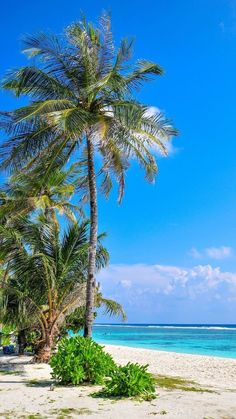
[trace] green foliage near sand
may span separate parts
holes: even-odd
[[[124,366],[117,366],[111,356],[104,351],[103,347],[95,342],[91,339],[76,336],[71,338],[64,338],[59,344],[57,353],[53,355],[49,363],[53,371],[52,376],[62,384],[69,385],[78,385],[83,383],[100,384],[104,384],[104,388],[100,391],[92,394],[95,397],[108,397],[112,398],[133,397],[137,397],[144,400],[150,400],[155,398],[155,380],[152,375],[147,370],[148,365],[142,365],[130,363]]]
[[[115,363],[110,355],[105,352],[101,346],[92,340],[77,336],[68,339],[66,338],[61,341],[58,347],[58,352],[51,357],[50,364],[53,370],[53,377],[60,381],[63,384],[68,384],[77,385],[84,382],[95,384],[103,384],[105,377],[110,377],[116,368]]]
[[[106,382],[104,389],[99,392],[94,394],[94,396],[113,397],[121,398],[122,397],[138,397],[144,400],[151,400],[155,398],[155,381],[153,377],[147,370],[148,365],[141,365],[132,363],[128,363],[127,365],[118,367],[115,372],[112,376],[111,380]]]
[[[10,333],[12,330],[12,329],[11,325],[6,325],[8,324],[4,325],[3,325],[0,331],[0,346],[10,345],[8,344],[12,343],[10,341]],[[1,267],[0,270],[0,278],[3,273],[3,269]],[[2,303],[2,297],[0,293],[0,307]]]

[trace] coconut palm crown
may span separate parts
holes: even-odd
[[[45,170],[46,173],[41,173],[41,167],[36,167],[28,172],[22,172],[11,176],[7,183],[3,185],[0,191],[0,222],[4,222],[4,217],[8,220],[29,214],[34,215],[43,211],[48,217],[53,216],[55,222],[59,224],[56,215],[56,211],[60,214],[64,214],[71,222],[76,222],[76,215],[81,212],[80,208],[71,202],[71,200],[76,192],[79,175],[79,170],[76,163],[65,169],[58,167],[51,166],[49,170]]]

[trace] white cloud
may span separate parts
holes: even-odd
[[[167,153],[168,156],[176,154],[178,152],[178,148],[176,148],[173,144],[173,138],[169,138],[168,140],[166,139],[162,139],[162,141],[166,149]],[[149,117],[157,115],[161,113],[163,113],[159,108],[154,106],[150,106],[145,113],[147,117],[148,116]],[[153,146],[152,148],[154,152],[155,152],[159,155],[157,156],[163,156],[163,153],[158,146]]]
[[[227,246],[222,246],[218,247],[211,247],[205,248],[199,251],[198,249],[194,248],[190,249],[189,255],[196,259],[201,259],[208,258],[212,259],[219,260],[225,259],[233,256],[233,250],[231,247]]]
[[[202,253],[197,250],[196,248],[192,248],[188,253],[189,255],[195,259],[201,259],[202,257]]]
[[[125,288],[130,288],[132,284],[130,280],[121,280],[121,285]]]
[[[230,257],[233,255],[233,251],[231,247],[223,246],[219,247],[212,247],[206,248],[206,253],[210,258],[215,259],[222,259]]]
[[[223,271],[218,267],[213,267],[209,264],[205,265],[200,264],[192,267],[186,267],[166,265],[149,265],[145,264],[123,265],[112,265],[99,273],[98,280],[101,285],[101,290],[106,297],[115,299],[121,303],[128,315],[129,321],[154,322],[160,322],[161,315],[165,323],[170,317],[175,323],[176,321],[174,316],[178,316],[180,322],[190,322],[194,320],[198,322],[201,315],[203,316],[204,310],[211,316],[216,312],[218,316],[221,311],[225,312],[230,309],[235,310],[233,303],[236,298],[236,272],[229,272]],[[211,319],[204,317],[203,321],[207,322]]]
[[[150,106],[145,113],[146,116],[148,117],[155,116],[157,114],[161,113],[161,111],[158,107]]]
[[[99,275],[99,281],[102,287],[109,291],[109,294],[118,290],[132,290],[135,294],[140,292],[145,293],[163,294],[167,295],[173,293],[176,289],[181,290],[188,294],[191,289],[191,295],[201,292],[207,292],[209,289],[216,288],[223,283],[236,289],[236,273],[222,271],[219,267],[213,267],[210,265],[198,265],[191,268],[177,267],[179,266],[159,265],[133,264],[135,265],[112,265],[102,271]]]

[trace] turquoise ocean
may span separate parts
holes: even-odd
[[[174,324],[170,325],[160,324],[110,324],[95,324],[93,328],[93,337],[96,342],[103,344],[109,344],[140,348],[152,349],[160,351],[165,351],[190,354],[196,354],[212,356],[217,356],[227,358],[236,358],[236,325],[216,325],[204,324],[184,325]]]

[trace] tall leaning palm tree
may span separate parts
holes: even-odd
[[[97,243],[98,216],[97,203],[97,174],[101,175],[101,189],[108,195],[115,177],[119,184],[119,202],[122,198],[125,184],[124,177],[130,159],[136,158],[144,169],[148,180],[152,182],[158,169],[152,149],[156,147],[166,155],[165,142],[176,133],[171,124],[161,113],[150,115],[149,108],[138,102],[134,95],[144,82],[163,74],[163,69],[157,64],[143,59],[132,65],[128,65],[131,57],[132,43],[125,39],[121,41],[118,49],[114,48],[109,16],[103,13],[97,26],[87,23],[85,19],[68,27],[62,37],[41,33],[34,36],[27,36],[24,41],[24,52],[33,60],[33,64],[8,73],[2,84],[3,88],[12,92],[18,97],[24,95],[28,96],[29,104],[7,113],[2,111],[0,125],[8,137],[1,148],[2,166],[14,171],[20,170],[24,166],[26,170],[50,152],[53,160],[66,161],[73,152],[76,157],[80,154],[86,163],[87,176],[84,183],[89,191],[90,221],[90,243],[88,255],[89,263],[87,285],[86,325],[83,336],[91,336],[93,316],[94,290],[96,285],[95,276],[95,266]],[[100,153],[101,158],[96,162],[96,153]]]

